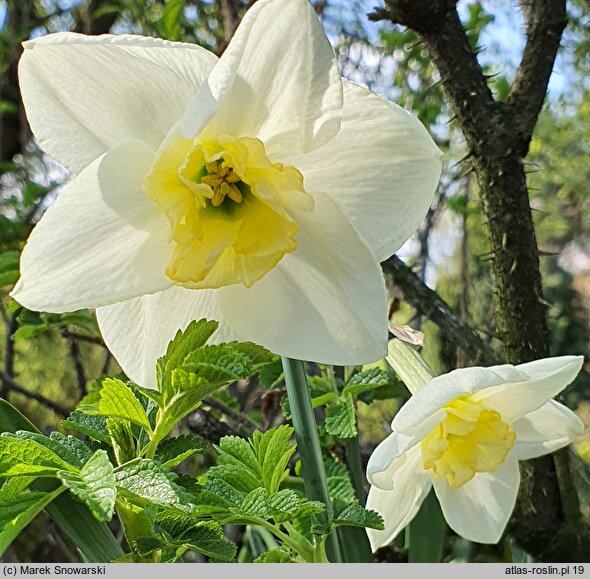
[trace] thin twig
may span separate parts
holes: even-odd
[[[44,405],[60,415],[65,416],[70,412],[60,405],[35,392],[31,392],[14,381],[14,379],[5,372],[0,372],[0,381],[9,389],[36,401]]]

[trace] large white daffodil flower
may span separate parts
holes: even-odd
[[[387,301],[379,262],[396,251],[418,226],[431,201],[441,168],[438,150],[422,125],[404,110],[341,77],[335,55],[308,0],[260,0],[248,11],[221,59],[199,46],[128,35],[91,37],[63,32],[25,42],[19,72],[23,100],[33,133],[42,148],[76,175],[34,229],[21,258],[21,278],[12,295],[27,308],[57,313],[95,307],[105,341],[129,377],[142,385],[153,386],[155,362],[177,330],[202,316],[222,322],[215,338],[252,340],[282,355],[328,363],[347,364],[376,360],[384,354],[387,341]]]
[[[391,434],[375,450],[368,463],[367,476],[371,486],[366,507],[377,511],[385,518],[384,531],[367,530],[373,550],[389,543],[415,516],[421,504],[433,485],[447,523],[458,534],[470,540],[482,543],[495,543],[500,539],[514,507],[520,480],[518,461],[538,457],[566,446],[583,431],[583,424],[568,408],[551,399],[572,382],[582,367],[583,357],[567,356],[540,360],[516,366],[504,365],[487,368],[474,367],[455,370],[434,379],[419,389],[394,417]]]

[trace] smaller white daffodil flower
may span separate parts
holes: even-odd
[[[520,479],[518,461],[535,458],[565,447],[583,432],[583,424],[572,411],[552,399],[575,379],[583,364],[583,356],[566,356],[540,360],[516,366],[507,365],[458,369],[433,379],[418,390],[396,415],[391,425],[392,433],[375,450],[369,460],[366,474],[371,485],[366,508],[378,511],[384,517],[385,529],[381,531],[369,529],[368,533],[373,551],[389,543],[415,516],[422,502],[433,486],[448,525],[463,538],[482,543],[496,543],[500,539],[515,505]]]

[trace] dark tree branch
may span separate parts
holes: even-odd
[[[0,381],[10,390],[25,396],[42,404],[60,415],[65,416],[70,412],[60,405],[35,392],[30,391],[20,385],[9,375],[5,372],[0,372]]]
[[[229,43],[240,21],[239,10],[239,0],[218,0],[218,4],[222,19],[224,36],[222,41],[218,42],[217,51],[218,55],[221,55]]]
[[[84,365],[82,359],[79,345],[76,340],[69,340],[69,353],[73,363],[76,375],[77,383],[81,398],[85,396],[87,392],[86,387],[87,380]]]
[[[508,363],[520,363],[549,356],[549,338],[539,265],[539,256],[530,208],[523,161],[537,117],[541,108],[564,25],[565,0],[531,0],[527,13],[529,40],[514,84],[507,103],[495,102],[459,18],[454,0],[386,0],[386,8],[391,21],[411,28],[419,34],[440,73],[443,87],[467,142],[471,164],[477,177],[489,235],[497,305],[496,312],[498,331]],[[580,531],[579,520],[569,517],[568,498],[560,496],[564,489],[570,488],[571,469],[560,463],[557,469],[552,456],[546,456],[522,464],[522,479],[517,506],[512,521],[512,533],[523,548],[541,560],[582,561],[585,555],[578,542],[571,539]]]
[[[98,337],[90,336],[71,331],[66,328],[62,328],[60,331],[60,335],[65,338],[71,340],[79,341],[88,343],[106,348],[106,346],[102,340]]]
[[[510,124],[513,128],[512,139],[520,155],[524,157],[527,153],[532,134],[544,101],[555,58],[559,47],[562,34],[567,22],[565,1],[557,0],[521,0],[521,6],[525,15],[527,40],[523,55],[507,100],[513,122]]]
[[[498,362],[497,357],[492,348],[457,314],[406,265],[395,255],[381,264],[384,271],[391,274],[397,287],[403,292],[405,300],[419,312],[441,328],[445,338],[460,348],[475,362],[485,365],[492,365]]]
[[[203,400],[204,404],[217,411],[223,414],[239,427],[240,429],[244,430],[247,436],[251,435],[251,434],[260,427],[243,414],[234,410],[228,406],[211,397],[208,397]]]
[[[6,329],[5,348],[4,373],[9,377],[13,377],[14,373],[14,343],[13,338],[18,326],[18,316],[20,312],[20,308],[8,316],[8,321]],[[8,384],[5,380],[2,380],[2,386],[0,389],[0,397],[6,399],[8,395],[10,388]]]

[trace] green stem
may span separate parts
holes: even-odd
[[[343,553],[344,562],[359,563],[365,563],[374,561],[369,541],[365,529],[351,526],[345,526],[338,529],[338,533]],[[346,461],[356,496],[362,506],[366,501],[366,493],[364,485],[365,480],[362,467],[359,440],[357,435],[356,437],[345,439]]]
[[[302,470],[307,499],[322,501],[326,506],[330,510],[331,506],[319,437],[306,376],[304,362],[284,357],[282,361],[284,370],[287,392]],[[327,538],[328,555],[333,562],[342,562],[342,558],[338,538],[335,533],[331,533]]]

